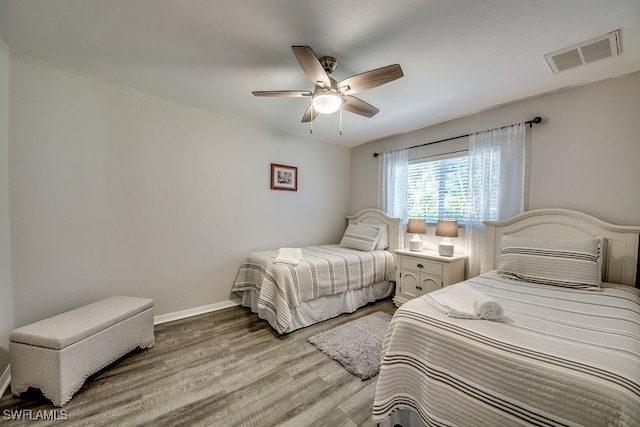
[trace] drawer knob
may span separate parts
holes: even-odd
[[[425,267],[421,264],[417,264],[417,267],[419,268],[423,268]]]
[[[416,289],[420,290],[424,289],[420,286],[416,286]]]

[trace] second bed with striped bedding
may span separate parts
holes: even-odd
[[[279,250],[270,250],[253,253],[243,261],[233,287],[233,292],[240,293],[247,291],[259,292],[259,307],[274,313],[277,323],[275,327],[279,333],[285,332],[291,321],[290,309],[296,307],[303,302],[329,295],[334,295],[367,287],[385,281],[394,279],[395,267],[393,255],[389,251],[383,250],[364,251],[342,247],[339,245],[332,244],[302,247],[302,256],[298,265],[273,263]]]
[[[373,410],[374,421],[383,421],[396,411],[411,413],[412,420],[418,420],[425,425],[489,425],[498,426],[521,425],[562,426],[567,425],[640,426],[640,291],[629,286],[603,284],[600,290],[571,289],[512,280],[490,272],[464,282],[500,303],[505,313],[501,321],[472,320],[452,318],[440,311],[425,297],[411,300],[398,309],[387,332]]]

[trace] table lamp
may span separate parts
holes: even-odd
[[[454,246],[451,242],[449,237],[458,237],[458,222],[455,220],[438,220],[436,227],[435,235],[443,237],[443,239],[438,247],[438,251],[439,255],[443,256],[447,256],[451,257],[454,253]]]
[[[418,234],[426,234],[426,223],[424,219],[409,219],[407,227],[407,233],[414,233],[414,237],[410,240],[409,245],[411,251],[423,251],[423,243]]]

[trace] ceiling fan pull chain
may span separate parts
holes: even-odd
[[[313,104],[311,103],[310,111],[311,115],[310,124],[310,134],[313,134],[313,123],[314,115]]]
[[[342,135],[342,122],[343,112],[342,103],[340,106],[340,118],[339,135]]]

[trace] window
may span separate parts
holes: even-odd
[[[435,222],[439,219],[453,219],[464,222],[467,216],[468,176],[468,154],[454,156],[434,158],[427,161],[417,160],[410,163],[408,169],[408,214],[410,218],[423,218],[430,222]]]

